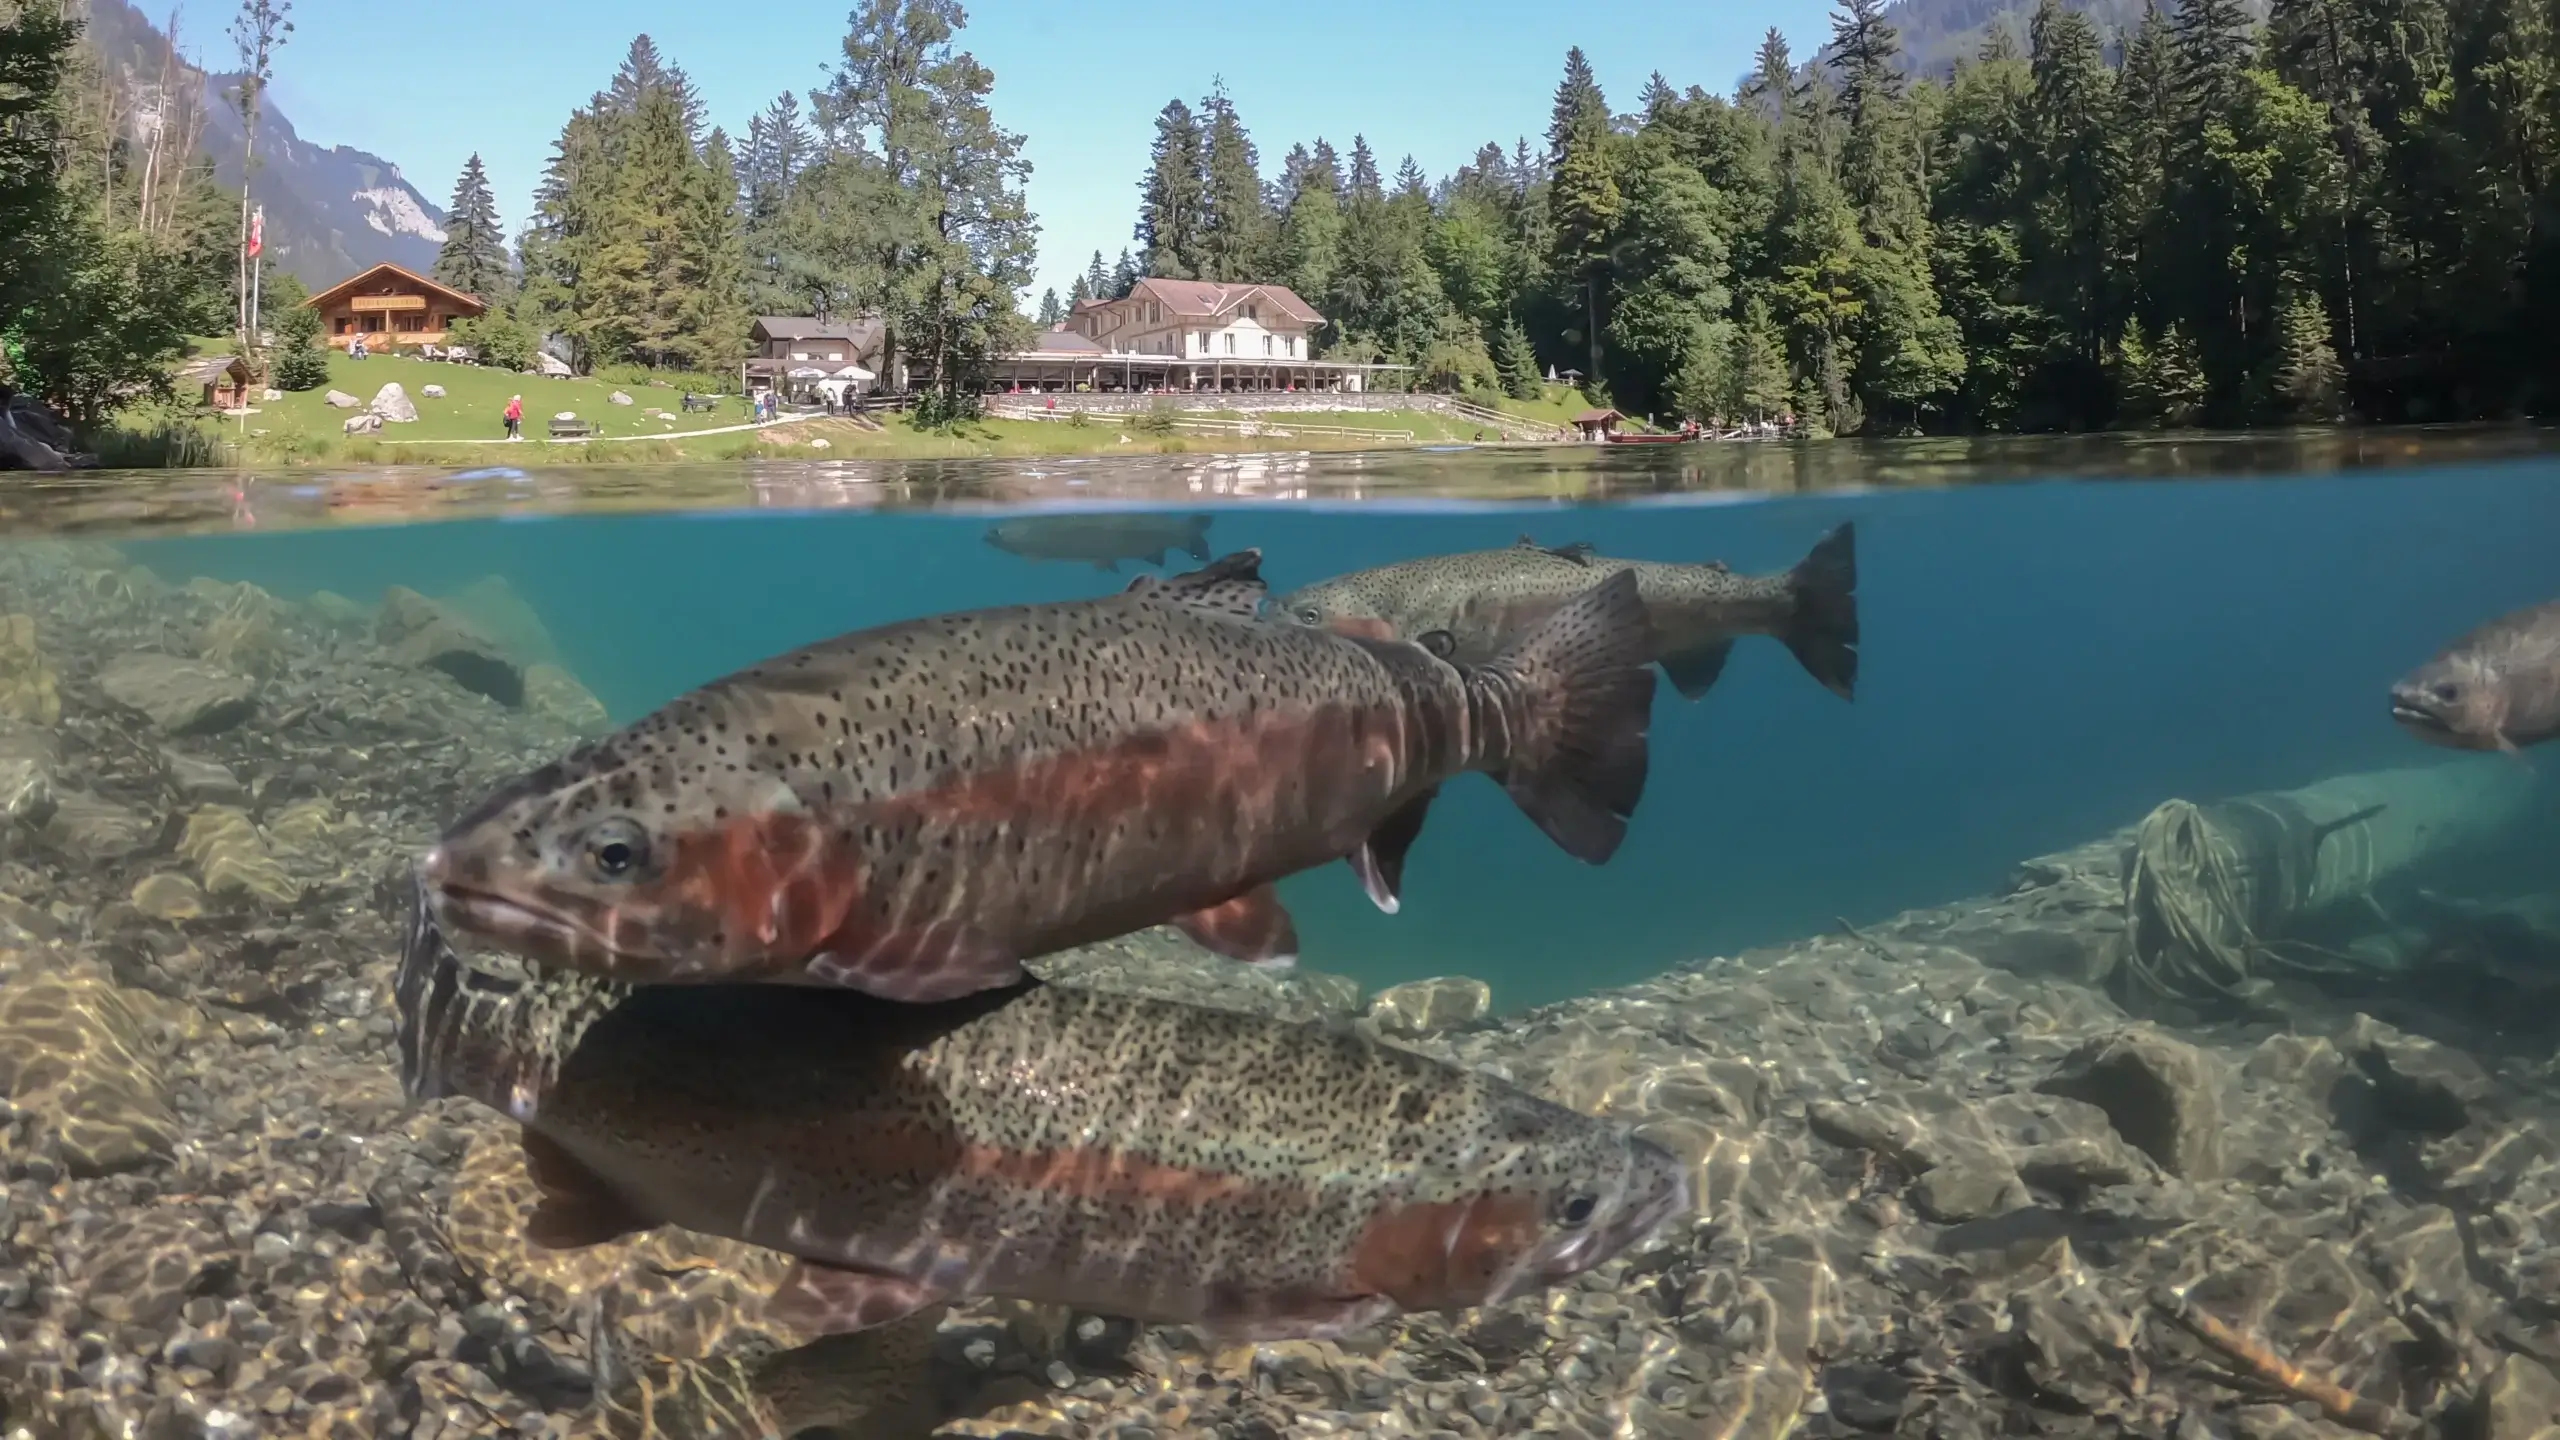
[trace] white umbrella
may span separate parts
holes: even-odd
[[[820,368],[812,366],[804,366],[791,369],[787,372],[790,378],[814,379],[826,377],[827,372]]]
[[[849,364],[835,371],[834,378],[858,381],[865,381],[877,378],[874,373],[857,364]]]

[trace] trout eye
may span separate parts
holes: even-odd
[[[1586,1194],[1577,1194],[1566,1199],[1559,1211],[1559,1220],[1566,1227],[1578,1228],[1589,1222],[1597,1207],[1596,1197]]]
[[[1456,646],[1453,634],[1445,629],[1436,629],[1419,636],[1419,643],[1431,654],[1444,660],[1449,659],[1454,653]]]
[[[1293,613],[1297,620],[1308,625],[1320,625],[1324,619],[1321,610],[1316,605],[1305,605],[1297,608]]]
[[[2458,703],[2462,693],[2460,685],[2455,682],[2448,680],[2436,682],[2430,689],[2431,696],[2438,702],[2447,705]]]
[[[603,820],[590,827],[581,838],[582,861],[592,876],[601,881],[614,882],[628,880],[648,864],[650,849],[648,835],[639,825],[628,819],[616,817]]]

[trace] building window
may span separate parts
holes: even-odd
[[[1250,321],[1258,321],[1258,314],[1257,307],[1253,305],[1248,305],[1244,307],[1244,317]]]
[[[351,333],[353,323],[350,317],[340,316],[335,319],[335,333],[343,335]]]
[[[1235,353],[1235,336],[1231,331],[1224,336],[1225,344],[1225,353],[1231,355]]]
[[[1266,334],[1262,338],[1262,346],[1265,357],[1274,354],[1274,341],[1272,336]]]
[[[1296,352],[1295,348],[1296,342],[1295,337],[1288,337],[1286,340],[1286,353],[1294,358]]]
[[[790,355],[790,359],[804,361],[809,358],[808,352],[794,350]]]
[[[1195,332],[1198,343],[1198,352],[1204,354],[1208,352],[1209,346],[1209,335],[1205,332]]]

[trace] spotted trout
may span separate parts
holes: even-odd
[[[2421,739],[2453,748],[2512,751],[2560,736],[2560,600],[2513,611],[2464,635],[2429,662],[2393,686],[2390,699],[2393,718]]]
[[[1562,849],[1597,864],[1619,845],[1646,778],[1651,634],[1633,576],[1592,587],[1483,665],[1460,669],[1408,642],[1349,636],[1254,617],[1264,599],[1258,552],[1244,551],[1172,581],[1146,577],[1110,598],[928,616],[812,645],[720,680],[502,789],[453,825],[421,866],[443,926],[546,963],[636,982],[751,980],[851,987],[896,1000],[932,1001],[1016,982],[1021,960],[1171,922],[1217,953],[1265,964],[1294,960],[1296,929],[1270,887],[1280,877],[1346,857],[1377,906],[1397,909],[1405,857],[1441,784],[1466,770],[1490,773]]]
[[[1277,601],[1277,610],[1300,623],[1342,629],[1371,625],[1370,632],[1414,640],[1458,664],[1480,663],[1582,591],[1617,573],[1635,574],[1654,630],[1660,667],[1684,697],[1697,700],[1715,685],[1737,636],[1766,635],[1782,641],[1814,679],[1845,699],[1854,695],[1859,633],[1853,527],[1845,523],[1829,533],[1791,571],[1765,576],[1738,575],[1720,563],[1687,564],[1621,560],[1599,556],[1587,543],[1545,548],[1525,537],[1512,548],[1434,556],[1346,574],[1296,590]]]
[[[1162,515],[1139,513],[1093,513],[1028,516],[1001,521],[984,532],[987,545],[1026,559],[1086,561],[1107,572],[1117,572],[1119,560],[1141,560],[1161,567],[1168,551],[1180,551],[1201,562],[1211,558],[1205,535],[1213,517],[1204,514]]]
[[[897,1004],[852,991],[749,985],[637,986],[518,964],[509,975],[462,962],[420,903],[395,985],[402,1080],[414,1101],[458,1093],[516,1119],[539,1200],[526,1221],[534,1245],[570,1249],[667,1224],[795,1255],[766,1318],[805,1333],[837,1334],[885,1324],[945,1301],[995,1296],[1084,1308],[1149,1322],[1190,1323],[1233,1340],[1331,1336],[1405,1312],[1501,1303],[1593,1269],[1691,1208],[1690,1170],[1662,1147],[1483,1075],[1387,1044],[1353,1029],[1029,982],[930,1005]]]

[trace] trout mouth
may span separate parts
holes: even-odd
[[[525,902],[493,892],[448,884],[423,887],[423,900],[438,927],[448,932],[472,935],[527,955],[576,966],[580,958],[611,950],[599,935],[557,909]]]

